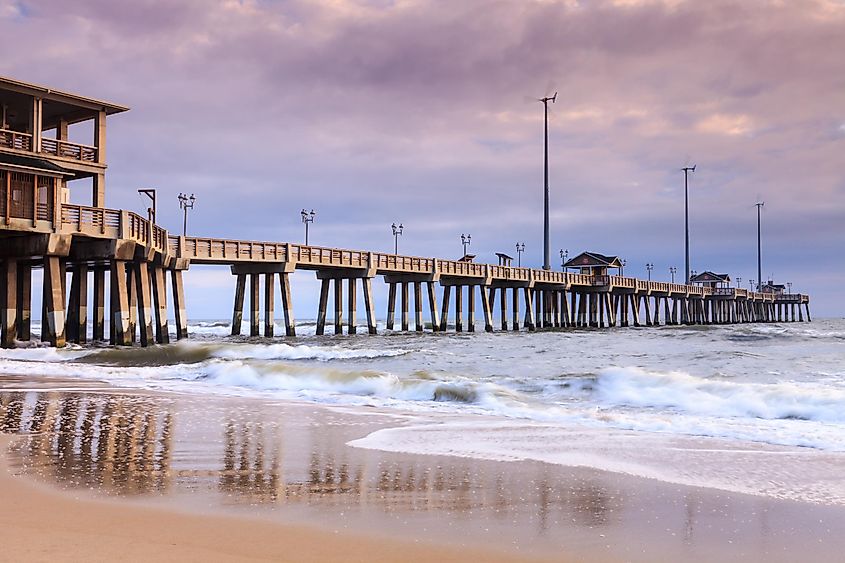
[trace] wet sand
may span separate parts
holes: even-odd
[[[0,530],[14,540],[4,554],[11,559],[105,559],[222,560],[263,559],[309,561],[352,560],[367,561],[564,560],[593,561],[750,561],[839,560],[845,546],[845,508],[780,500],[676,485],[599,471],[528,462],[501,462],[383,452],[350,447],[345,444],[378,429],[410,423],[410,418],[265,400],[136,393],[52,379],[3,378],[0,394],[0,430],[8,434],[1,445],[7,452],[0,473]]]

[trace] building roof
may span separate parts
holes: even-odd
[[[472,254],[467,254],[458,260],[460,262],[471,262],[475,259],[476,255]]]
[[[618,256],[609,256],[594,252],[583,252],[564,264],[564,268],[595,267],[599,267],[622,268],[622,262]]]
[[[20,169],[25,172],[38,174],[39,173],[52,176],[74,176],[74,173],[58,166],[47,160],[39,158],[4,153],[0,153],[0,166],[11,169]]]
[[[0,76],[0,89],[10,90],[28,94],[37,95],[58,101],[64,102],[70,105],[79,106],[91,109],[103,110],[109,115],[129,111],[129,107],[124,106],[113,103],[38,85],[21,81],[8,77]]]
[[[710,271],[705,271],[691,277],[690,280],[691,283],[712,282],[730,282],[731,280],[728,274],[717,274]]]
[[[774,283],[770,281],[761,287],[766,288],[782,290],[786,289],[786,286],[782,284],[774,284]]]
[[[506,254],[497,252],[496,255],[497,257],[509,260],[513,260],[513,257]]]

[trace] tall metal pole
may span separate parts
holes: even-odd
[[[557,92],[552,96],[539,99],[544,105],[544,255],[543,270],[551,270],[550,259],[550,246],[549,191],[548,151],[548,101],[554,103],[556,98]]]
[[[690,261],[689,238],[689,220],[688,175],[690,171],[695,171],[696,165],[691,166],[693,167],[684,167],[683,170],[685,178],[685,284],[689,286],[690,280]]]
[[[755,204],[757,208],[757,251],[758,271],[757,286],[759,291],[762,283],[762,279],[761,252],[761,210],[764,205],[764,202],[759,202]]]

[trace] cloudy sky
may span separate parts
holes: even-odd
[[[400,252],[425,256],[458,257],[461,233],[472,233],[472,251],[487,261],[525,241],[524,263],[540,265],[542,256],[542,105],[531,99],[558,90],[550,125],[552,252],[592,250],[627,258],[626,274],[646,277],[645,263],[655,263],[655,279],[668,279],[670,265],[683,270],[683,165],[699,166],[691,182],[692,269],[724,271],[747,282],[756,276],[756,200],[763,199],[764,274],[812,295],[817,316],[845,315],[845,301],[838,292],[845,277],[845,16],[843,0],[458,0],[165,1],[161,0],[0,0],[0,74],[123,103],[133,111],[109,119],[107,206],[144,210],[138,187],[159,188],[160,222],[175,233],[180,227],[177,192],[194,192],[199,200],[188,222],[192,234],[271,240],[301,240],[300,208],[316,209],[312,243],[329,246],[391,250],[391,222],[405,223]],[[233,281],[225,269],[193,268],[189,275],[189,306],[194,316],[228,316]],[[313,273],[299,273],[301,315],[313,314]],[[90,197],[84,185],[73,187],[73,200],[86,204]],[[83,141],[90,130],[73,131]]]

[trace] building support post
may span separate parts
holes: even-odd
[[[0,344],[4,348],[14,348],[18,331],[17,320],[18,310],[18,306],[17,302],[18,292],[17,288],[18,280],[17,260],[11,259],[6,259],[3,264],[2,321],[0,324]]]
[[[22,341],[29,341],[31,338],[31,303],[32,293],[31,289],[32,277],[32,267],[30,262],[19,262],[17,266],[17,338]]]

